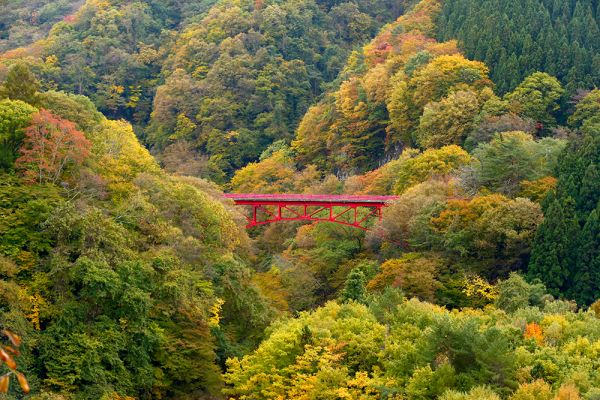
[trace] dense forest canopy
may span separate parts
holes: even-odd
[[[524,1],[498,0],[449,0],[444,2],[439,18],[437,36],[442,39],[458,39],[467,56],[484,62],[492,68],[491,76],[501,93],[514,89],[523,78],[537,71],[546,72],[558,78],[571,93],[579,89],[588,89],[598,86],[600,79],[598,68],[600,64],[600,7],[597,0],[528,0]]]
[[[81,0],[1,0],[0,5],[2,12],[0,15],[0,51],[4,51],[30,44],[45,37],[54,24],[61,20],[70,16],[84,2]]]
[[[14,50],[8,57],[31,57],[44,87],[89,96],[104,115],[115,118],[125,118],[133,123],[146,144],[158,153],[171,144],[191,143],[193,153],[202,153],[202,167],[196,172],[221,183],[237,169],[254,160],[273,141],[284,139],[290,141],[298,122],[308,107],[338,75],[351,49],[369,40],[382,24],[396,18],[410,1],[349,2],[304,0],[299,2],[226,1],[198,0],[187,2],[140,1],[130,2],[90,0],[73,16],[55,25],[47,39],[27,49]]]
[[[39,400],[221,399],[600,400],[600,91],[598,85],[599,4],[592,0],[555,1],[537,0],[322,0],[66,1],[0,0],[0,197],[0,332],[0,397]],[[223,192],[398,195],[368,232],[339,224],[298,222],[272,224],[246,231],[244,212],[222,196]]]

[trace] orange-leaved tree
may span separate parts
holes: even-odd
[[[30,127],[26,128],[23,143],[19,151],[20,156],[16,161],[15,166],[30,183],[57,183],[67,168],[81,165],[88,155],[92,144],[81,131],[77,130],[76,125],[72,122],[61,118],[42,108],[39,112],[33,114]]]
[[[544,339],[543,332],[540,326],[534,322],[527,324],[525,329],[524,336],[527,339],[533,339],[539,345],[543,344]]]

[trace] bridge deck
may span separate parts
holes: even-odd
[[[318,205],[322,204],[357,205],[384,205],[397,199],[397,196],[382,196],[360,195],[323,195],[301,194],[225,194],[225,197],[233,200],[238,204],[251,204],[260,203],[265,204],[269,203],[276,204],[284,203],[291,204],[311,204]]]

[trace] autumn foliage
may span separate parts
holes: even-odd
[[[539,325],[534,322],[527,324],[525,329],[524,336],[527,339],[533,339],[538,344],[542,344],[544,339],[542,329]]]
[[[29,384],[24,374],[17,370],[17,364],[14,358],[15,357],[20,355],[18,348],[21,344],[21,338],[17,335],[10,331],[5,330],[1,332],[8,340],[11,343],[7,345],[0,345],[0,367],[1,369],[3,364],[9,371],[0,376],[0,394],[4,394],[8,392],[9,389],[11,376],[15,376],[22,390],[26,395],[30,390]]]
[[[33,115],[31,124],[25,131],[25,136],[20,151],[20,155],[15,164],[26,180],[32,183],[57,183],[69,167],[75,167],[81,165],[89,154],[91,143],[82,132],[77,129],[74,123],[56,116],[49,111],[43,109]]]
[[[600,66],[600,0],[229,0],[151,1],[71,0],[0,0],[0,51],[22,29],[21,23],[5,23],[19,13],[41,22],[64,19],[39,43],[0,55],[0,326],[16,330],[24,339],[0,333],[0,399],[20,399],[31,384],[33,400],[235,399],[270,400],[553,400],[600,399],[600,89]],[[369,218],[367,232],[348,225],[299,221],[245,229],[247,209],[224,200],[223,191],[243,193],[365,194],[395,195],[379,218]],[[551,24],[527,14],[545,2],[563,41],[551,39]],[[516,24],[494,4],[520,8],[535,24]],[[540,37],[514,28],[533,25]],[[63,8],[68,2],[82,7],[77,11]],[[553,51],[531,52],[540,44]],[[368,217],[366,210],[358,210],[355,218]]]

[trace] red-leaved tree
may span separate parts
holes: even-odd
[[[16,160],[15,166],[30,183],[57,183],[67,168],[81,165],[89,154],[91,143],[82,132],[76,129],[75,124],[59,117],[42,108],[38,113],[33,114],[31,124],[25,131],[23,143],[19,151],[20,157]]]

